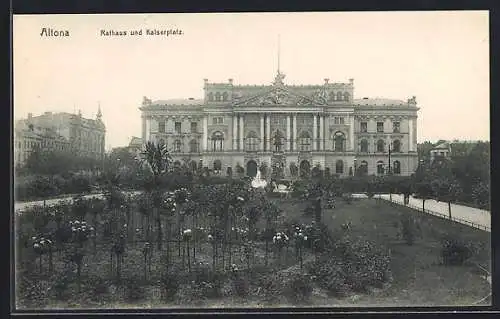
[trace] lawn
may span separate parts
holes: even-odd
[[[426,214],[420,213],[409,208],[374,199],[361,199],[349,204],[343,202],[337,203],[336,208],[324,210],[323,221],[332,230],[338,229],[338,225],[351,221],[351,232],[384,246],[391,250],[391,268],[394,279],[390,288],[375,295],[360,295],[342,300],[328,300],[329,304],[341,305],[374,306],[428,306],[471,305],[490,293],[491,289],[487,281],[482,278],[474,263],[478,263],[487,269],[491,269],[490,238],[490,233]],[[478,253],[470,262],[463,266],[442,266],[440,257],[441,239],[447,234],[478,245]],[[411,247],[400,238],[398,224],[401,214],[413,214],[418,218],[422,231],[421,235]],[[280,206],[286,213],[286,218],[293,219],[306,220],[302,213],[305,203],[297,201],[282,202]]]
[[[219,307],[308,306],[426,306],[471,305],[490,293],[491,288],[478,271],[474,263],[490,269],[490,234],[459,224],[414,211],[410,209],[374,199],[354,200],[350,205],[340,200],[334,209],[324,209],[322,219],[332,232],[338,232],[341,224],[350,223],[349,236],[359,236],[371,241],[390,252],[393,282],[378,289],[371,289],[369,293],[352,293],[342,298],[332,296],[325,290],[314,284],[311,300],[305,304],[293,303],[283,297],[269,301],[265,295],[269,282],[276,281],[276,276],[296,276],[305,271],[314,258],[308,250],[304,254],[304,270],[300,269],[293,248],[286,249],[279,254],[275,249],[271,249],[267,266],[265,266],[265,247],[261,241],[254,244],[252,256],[252,265],[256,270],[246,274],[249,283],[245,294],[239,294],[231,284],[230,278],[225,278],[221,283],[221,295],[211,299],[199,298],[202,293],[190,289],[191,280],[200,273],[195,271],[189,276],[182,279],[177,292],[169,301],[165,300],[159,285],[161,268],[164,264],[162,254],[152,253],[152,270],[147,272],[148,279],[144,281],[143,242],[129,243],[123,259],[122,284],[106,279],[99,284],[105,292],[95,295],[96,279],[110,277],[110,244],[105,241],[99,241],[94,252],[92,242],[87,242],[89,252],[84,258],[81,279],[80,293],[76,282],[72,279],[62,298],[56,298],[49,288],[59,275],[50,275],[45,271],[40,275],[36,264],[22,265],[25,272],[24,278],[37,282],[36,288],[32,289],[41,301],[38,307],[49,308],[162,308],[195,306],[200,307]],[[463,266],[445,266],[441,264],[441,241],[444,235],[453,236],[475,244],[478,248],[473,259]],[[307,203],[296,199],[273,199],[283,212],[284,221],[310,223],[313,217],[304,215]],[[422,235],[409,247],[399,235],[401,215],[416,215]],[[184,242],[179,251],[177,243],[170,243],[170,255],[175,257],[172,267],[173,273],[186,273]],[[212,246],[208,243],[201,243],[197,248],[195,261],[208,267],[212,265]],[[239,270],[244,270],[247,265],[245,254],[236,243],[230,255],[225,255]],[[54,274],[64,273],[64,262],[62,256],[54,253]],[[135,289],[142,291],[136,300],[126,300],[125,296]],[[130,287],[130,278],[140,281],[139,285]],[[218,268],[223,263],[219,253]],[[139,227],[139,219],[132,222]]]

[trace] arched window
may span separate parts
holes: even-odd
[[[360,147],[360,152],[362,152],[367,153],[368,151],[368,141],[366,139],[362,139],[364,140],[361,140]]]
[[[213,164],[213,167],[214,171],[219,172],[220,172],[222,168],[222,164],[220,160],[215,160]]]
[[[398,140],[394,140],[393,142],[393,146],[392,151],[395,152],[401,152],[401,142]]]
[[[311,147],[311,140],[310,135],[307,131],[303,131],[299,136],[299,150],[302,151],[310,151]]]
[[[384,173],[384,162],[382,161],[378,161],[377,164],[377,174],[379,175],[383,175]]]
[[[214,101],[214,96],[213,92],[210,92],[208,95],[208,100],[210,101]]]
[[[253,131],[251,131],[247,134],[245,144],[246,151],[257,151],[258,139],[257,134]]]
[[[222,100],[225,101],[229,100],[228,99],[228,93],[227,92],[223,92],[222,96]]]
[[[212,134],[212,147],[213,151],[221,151],[223,150],[223,146],[224,136],[222,132],[218,131]]]
[[[393,162],[393,173],[397,175],[401,174],[401,166],[400,162],[396,160],[396,161]]]
[[[384,140],[381,139],[377,141],[377,152],[384,152],[385,150],[385,144]]]
[[[218,92],[216,92],[215,96],[215,100],[218,101],[222,100],[221,99],[221,94]]]
[[[181,152],[182,150],[182,144],[181,140],[177,139],[176,141],[175,139],[174,146],[174,152]]]
[[[193,153],[198,153],[199,151],[198,143],[197,140],[194,139],[190,141],[190,152]]]
[[[337,92],[336,99],[337,101],[341,101],[342,99],[342,92],[338,91],[340,92]]]
[[[337,160],[336,163],[336,174],[343,174],[344,172],[344,164],[342,160]]]
[[[341,152],[345,151],[345,134],[339,131],[334,134],[334,151],[337,152]]]
[[[360,173],[360,175],[362,175],[363,176],[368,174],[368,162],[366,161],[362,161],[359,168],[358,169]]]
[[[345,92],[343,98],[344,96],[344,101],[349,101],[350,94],[347,92]]]

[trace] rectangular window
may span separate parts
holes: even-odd
[[[158,128],[160,129],[158,129],[160,133],[164,133],[165,131],[165,123],[164,121],[160,121],[158,124]]]
[[[335,117],[334,119],[334,123],[337,124],[344,124],[345,122],[344,123],[344,118],[342,117]]]
[[[223,119],[225,118],[221,117],[214,117],[213,120],[213,124],[215,125],[219,124],[223,124]]]
[[[393,132],[396,133],[400,133],[400,122],[393,122]]]
[[[197,133],[197,122],[191,122],[191,133]]]
[[[175,122],[175,132],[176,134],[180,134],[181,132],[181,122]]]
[[[384,131],[384,122],[377,122],[377,133],[383,133]]]
[[[367,122],[362,122],[360,123],[361,125],[361,131],[362,133],[366,133],[367,131]]]

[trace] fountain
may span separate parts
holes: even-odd
[[[257,174],[256,175],[253,179],[251,183],[251,186],[254,188],[264,188],[267,186],[267,182],[266,180],[261,178],[261,174],[260,170],[257,170]]]

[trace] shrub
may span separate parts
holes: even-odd
[[[131,302],[140,300],[144,298],[145,296],[145,290],[143,280],[138,276],[133,276],[135,277],[128,278],[126,281],[125,285],[126,291],[125,298],[127,301],[131,301]]]
[[[178,273],[169,272],[165,272],[161,275],[160,280],[160,287],[162,295],[162,299],[166,300],[164,301],[169,301],[173,300],[179,288],[180,284],[178,276],[179,276]]]
[[[94,301],[101,301],[105,295],[109,292],[109,284],[106,280],[101,277],[97,276],[94,276],[87,279],[85,285],[86,283],[87,290],[90,296],[90,299]]]
[[[53,282],[51,289],[54,293],[55,294],[55,298],[59,300],[65,300],[69,297],[66,293],[70,284],[72,280],[73,279],[70,271],[65,271],[61,276],[57,276]]]
[[[390,257],[379,247],[368,241],[358,238],[352,238],[349,236],[345,236],[333,242],[333,245],[328,245],[329,250],[310,266],[310,272],[315,276],[320,285],[337,295],[343,295],[347,290],[364,291],[370,286],[379,286],[383,283],[389,281],[391,276],[390,267]]]
[[[332,294],[336,296],[342,296],[346,295],[350,288],[346,283],[345,279],[346,275],[343,269],[343,265],[340,259],[327,258],[323,255],[320,259],[309,265],[309,271],[313,276],[314,280],[321,286],[326,289]]]
[[[244,275],[239,272],[236,272],[232,278],[232,282],[233,290],[237,296],[244,297],[248,295],[249,289],[249,283],[247,279]]]
[[[311,282],[310,276],[302,274],[296,274],[290,282],[288,282],[287,286],[284,292],[285,295],[288,300],[293,303],[307,303],[310,299],[313,289]]]
[[[416,238],[420,233],[420,228],[417,220],[413,216],[409,215],[404,215],[402,216],[401,217],[401,236],[404,241],[409,245],[413,245],[414,242]]]
[[[473,253],[472,246],[458,239],[454,238],[449,237],[445,237],[442,243],[441,254],[443,264],[448,266],[455,265],[462,265],[467,260],[472,257]]]
[[[346,193],[342,195],[343,200],[348,204],[352,204],[352,200],[353,200],[352,194],[348,193]]]

